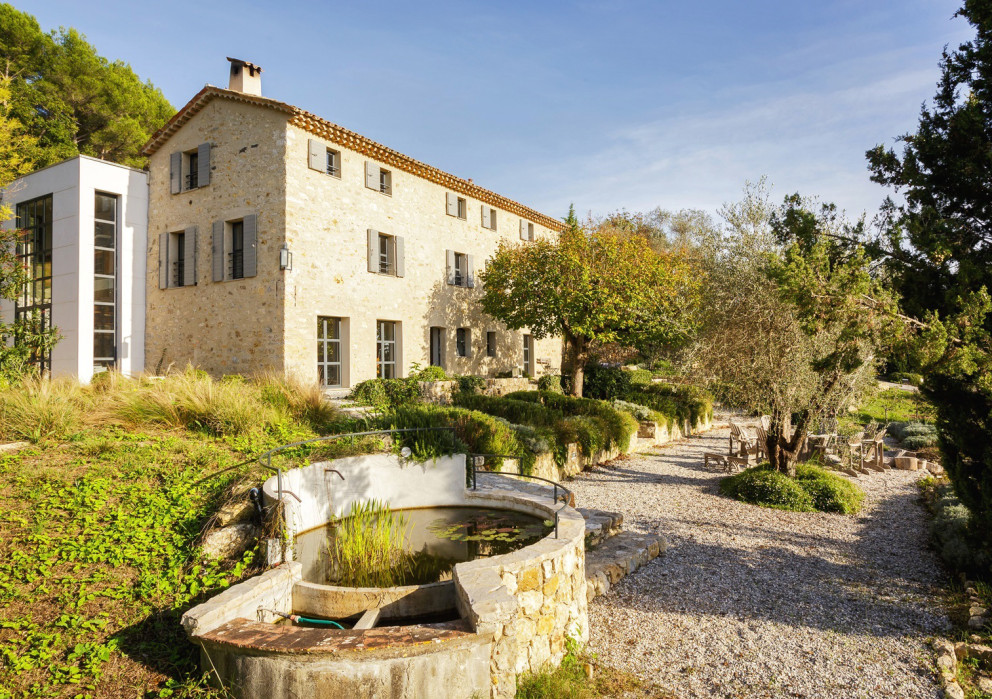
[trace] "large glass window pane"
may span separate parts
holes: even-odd
[[[115,355],[114,344],[114,334],[105,332],[96,332],[94,335],[94,360],[105,359],[114,359]]]
[[[111,303],[115,302],[115,279],[112,277],[97,277],[94,281],[95,290],[94,301],[98,302]]]
[[[114,196],[98,193],[95,196],[95,219],[112,222],[116,222],[116,214],[117,198]]]
[[[111,248],[115,248],[115,240],[116,226],[114,223],[99,221],[95,221],[95,236],[94,243],[96,247]]]
[[[104,275],[115,275],[115,255],[114,251],[108,250],[96,250],[94,258],[94,270],[95,274]]]
[[[94,330],[101,330],[112,331],[115,329],[114,320],[114,306],[110,305],[94,305]]]

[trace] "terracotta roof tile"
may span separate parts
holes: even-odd
[[[428,165],[297,107],[269,98],[252,95],[207,85],[173,116],[167,124],[153,134],[141,151],[146,155],[151,155],[160,149],[166,141],[207,104],[215,98],[220,98],[267,107],[287,114],[289,123],[314,135],[353,150],[399,170],[409,173],[517,215],[556,231],[564,229],[563,222],[475,184]]]

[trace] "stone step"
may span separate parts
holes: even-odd
[[[592,601],[596,596],[604,594],[621,579],[660,555],[667,549],[668,543],[664,536],[638,533],[627,531],[615,535],[607,539],[597,548],[586,553],[587,601]]]
[[[591,508],[576,508],[585,519],[585,549],[589,551],[599,546],[604,541],[620,532],[623,525],[623,513],[604,511]]]

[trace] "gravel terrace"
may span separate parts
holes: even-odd
[[[927,546],[925,512],[917,501],[916,472],[891,471],[858,478],[867,496],[860,516],[785,512],[744,504],[719,495],[718,484],[725,472],[703,466],[703,451],[726,451],[729,430],[717,430],[582,474],[568,484],[581,506],[623,512],[625,529],[665,534],[671,545],[667,553],[623,580],[590,605],[590,648],[605,664],[634,673],[682,697],[941,697],[927,640],[949,626],[940,594],[944,572]]]

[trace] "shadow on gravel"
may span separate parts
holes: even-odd
[[[927,545],[925,519],[913,492],[895,492],[878,503],[862,523],[854,540],[749,526],[738,521],[721,523],[681,520],[685,525],[672,527],[676,531],[691,531],[692,526],[727,529],[726,537],[739,537],[742,547],[699,542],[676,535],[673,548],[610,591],[603,602],[638,610],[694,616],[726,616],[744,620],[769,620],[791,626],[873,636],[900,636],[910,633],[934,633],[946,627],[946,616],[936,589],[945,574]],[[663,533],[673,521],[662,516],[653,523]]]

